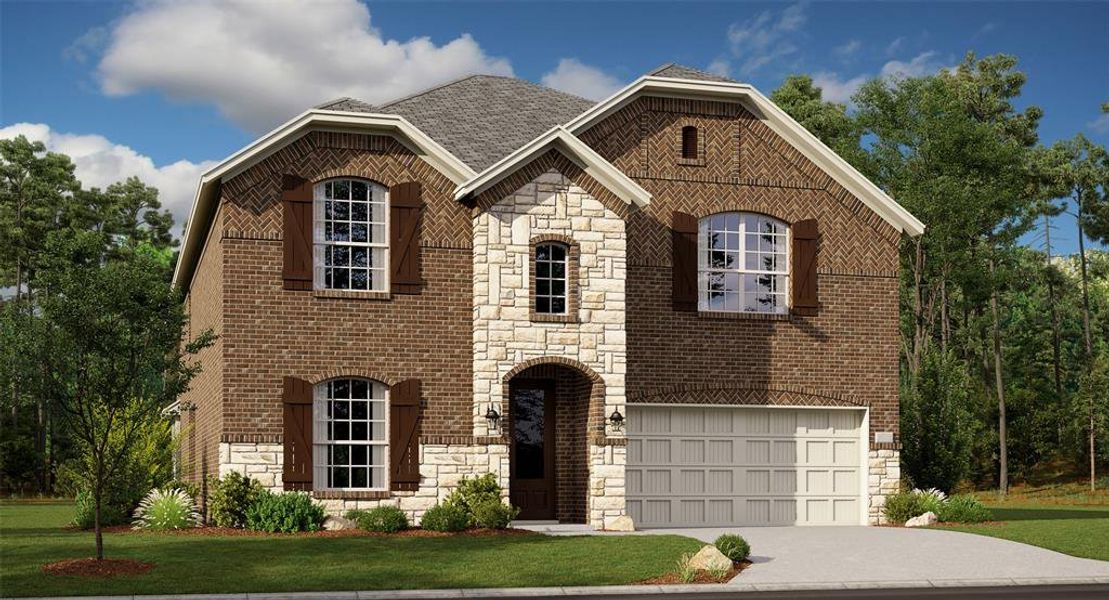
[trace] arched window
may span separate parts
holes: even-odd
[[[567,314],[568,308],[567,294],[568,286],[568,261],[569,249],[567,245],[559,242],[540,242],[535,247],[535,313],[542,314],[562,315]]]
[[[683,159],[697,159],[699,150],[698,145],[698,129],[694,126],[686,126],[681,129],[682,142],[681,151]]]
[[[789,272],[789,228],[784,222],[764,215],[732,212],[707,216],[699,222],[698,251],[698,273],[699,309],[710,311],[784,313],[788,312]]]
[[[317,184],[314,190],[314,276],[316,289],[386,291],[388,266],[387,191],[383,186],[368,181],[356,179],[334,179]]]
[[[365,379],[346,378],[331,380],[314,386],[314,447],[313,452],[315,489],[328,490],[388,490],[387,472],[388,458],[388,388],[382,383]]]

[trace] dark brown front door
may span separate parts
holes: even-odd
[[[510,494],[511,503],[520,509],[519,519],[527,520],[552,520],[555,515],[554,404],[554,382],[539,380],[512,382],[510,387],[512,432]]]

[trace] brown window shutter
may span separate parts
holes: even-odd
[[[284,450],[283,483],[285,490],[297,490],[308,491],[312,490],[313,476],[313,387],[309,382],[293,377],[283,377],[283,444]]]
[[[420,411],[420,396],[421,382],[417,379],[411,379],[400,382],[390,388],[390,406],[390,489],[398,491],[412,491],[417,489],[420,481],[419,463],[418,430]]]
[[[421,186],[420,182],[407,182],[391,186],[390,191],[391,229],[390,251],[391,255],[391,291],[395,294],[419,294],[421,289],[420,268],[420,249],[419,228],[422,209]]]
[[[819,310],[817,275],[818,226],[815,218],[794,223],[791,228],[792,236],[792,313],[804,316],[815,316]]]
[[[283,288],[289,290],[312,290],[313,281],[313,184],[309,181],[296,175],[284,175],[282,183],[283,235]]]
[[[696,282],[698,278],[697,267],[697,252],[698,220],[691,215],[674,211],[672,215],[672,276],[673,310],[678,311],[696,312],[698,303]]]

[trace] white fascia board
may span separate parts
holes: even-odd
[[[541,156],[550,149],[557,149],[580,166],[584,171],[614,193],[624,202],[642,207],[648,205],[652,195],[563,127],[555,127],[521,147],[457,188],[455,192],[455,200],[461,200],[469,196],[482,193],[513,172]]]
[[[644,94],[663,97],[712,98],[740,102],[774,131],[810,160],[819,166],[841,185],[899,231],[915,236],[923,234],[926,226],[790,116],[752,86],[738,83],[692,80],[645,76],[637,80],[566,124],[565,128],[575,137]]]
[[[313,109],[300,114],[269,132],[207,171],[200,178],[184,231],[182,250],[174,272],[173,286],[182,287],[184,277],[190,278],[203,246],[209,223],[197,224],[195,218],[208,212],[214,202],[217,184],[235,176],[299,138],[310,130],[323,129],[378,132],[395,137],[457,185],[475,177],[475,171],[405,119],[397,115],[335,111]],[[190,265],[187,272],[181,266]]]

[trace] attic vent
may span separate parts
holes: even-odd
[[[684,126],[681,131],[682,142],[681,155],[683,159],[698,159],[698,129],[694,126]]]

